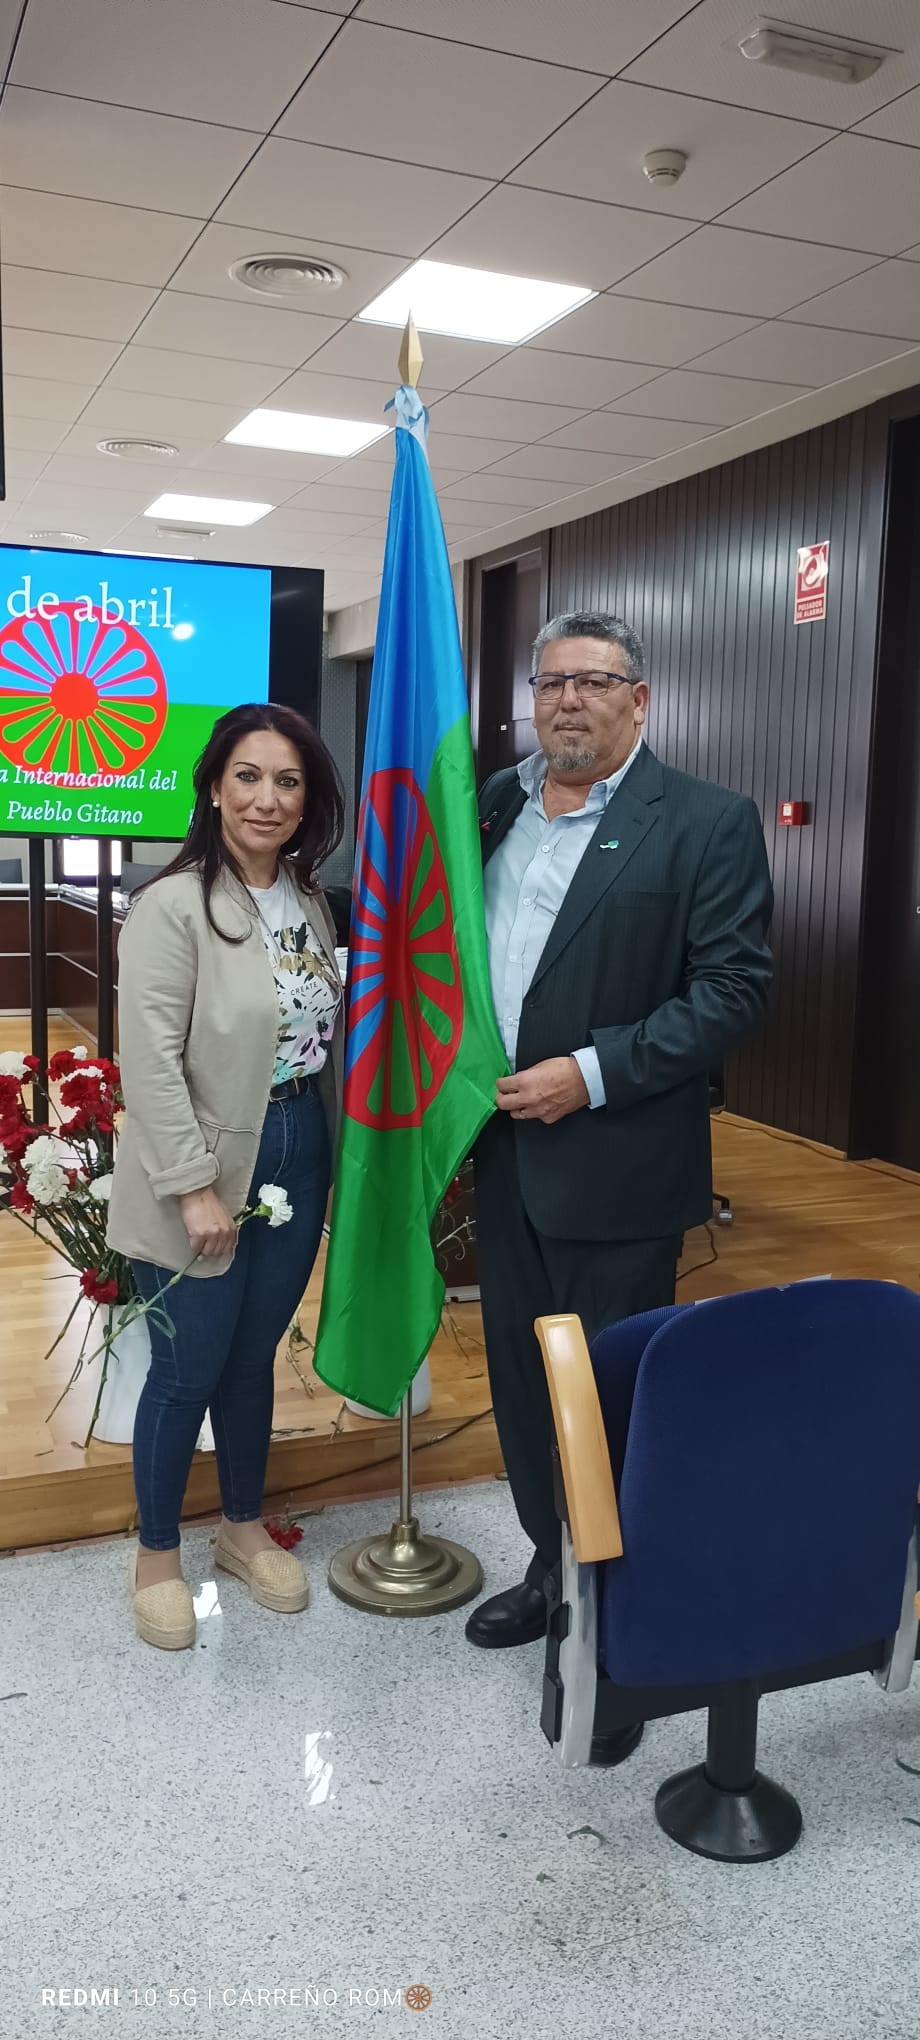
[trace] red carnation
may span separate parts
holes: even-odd
[[[13,1075],[4,1074],[0,1076],[0,1109],[5,1106],[21,1106],[21,1087],[20,1080]]]
[[[53,1080],[58,1080],[71,1076],[79,1067],[79,1063],[71,1050],[60,1050],[50,1058],[48,1065],[48,1077]]]
[[[9,1203],[12,1208],[26,1215],[32,1214],[34,1207],[34,1202],[29,1194],[24,1181],[14,1181],[9,1193]]]
[[[34,1137],[35,1130],[24,1117],[18,1120],[0,1117],[0,1145],[5,1149],[7,1159],[16,1162],[20,1161]]]
[[[116,1278],[102,1279],[101,1272],[97,1267],[83,1271],[80,1280],[80,1285],[84,1295],[92,1301],[103,1304],[115,1303],[118,1299],[118,1284]]]
[[[284,1549],[292,1550],[302,1539],[303,1533],[301,1527],[296,1524],[284,1524],[277,1518],[266,1519],[265,1527],[274,1541]]]
[[[40,1073],[41,1065],[40,1058],[34,1055],[28,1055],[23,1058],[26,1067],[31,1073],[36,1074]]]

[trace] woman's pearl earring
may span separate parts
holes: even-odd
[[[218,800],[212,800],[212,806],[215,810],[219,809],[220,804]]]

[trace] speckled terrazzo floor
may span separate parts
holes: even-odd
[[[338,1545],[390,1523],[388,1503],[332,1508],[303,1526],[316,1597],[306,1616],[283,1618],[253,1606],[239,1582],[212,1573],[207,1529],[185,1539],[186,1572],[199,1598],[199,1645],[193,1653],[159,1654],[134,1639],[128,1594],[129,1544],[117,1542],[0,1560],[0,1844],[0,2035],[15,2040],[45,2034],[283,2036],[387,2027],[437,2040],[505,2040],[562,2034],[584,2040],[915,2040],[920,2026],[920,1676],[910,1694],[887,1702],[867,1677],[766,1700],[762,1713],[761,1764],[802,1799],[806,1833],[793,1855],[763,1868],[724,1869],[686,1855],[663,1837],[653,1819],[653,1794],[662,1777],[703,1753],[701,1717],[656,1724],[630,1763],[615,1773],[563,1774],[538,1730],[541,1647],[483,1654],[463,1640],[465,1612],[407,1623],[362,1617],[327,1593],[325,1568]],[[505,1484],[425,1495],[421,1519],[479,1552],[491,1592],[518,1577],[526,1553]],[[94,2010],[42,2005],[41,1990],[118,1988],[121,2002]],[[428,1986],[431,2006],[413,2013],[392,1997],[414,1983]],[[169,2005],[170,1989],[199,2001]]]

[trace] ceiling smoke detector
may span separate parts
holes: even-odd
[[[170,442],[140,438],[113,438],[100,440],[97,444],[97,450],[106,455],[120,459],[170,459],[178,456],[179,449]]]
[[[262,295],[288,299],[311,293],[337,290],[346,279],[346,273],[336,265],[318,258],[288,254],[266,253],[242,259],[230,265],[229,276],[246,289]]]
[[[53,545],[62,541],[68,544],[77,544],[81,545],[90,543],[88,535],[64,529],[48,529],[32,531],[27,535],[30,543]]]
[[[650,152],[643,160],[643,170],[646,178],[655,188],[668,188],[677,183],[685,171],[688,159],[686,154],[679,150],[663,149]]]
[[[881,47],[862,43],[853,45],[787,24],[776,24],[762,20],[755,29],[739,40],[736,47],[747,60],[842,84],[856,84],[873,76],[887,56],[898,53]]]

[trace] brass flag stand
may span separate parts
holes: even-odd
[[[449,1540],[421,1534],[418,1520],[412,1512],[411,1475],[411,1387],[400,1405],[400,1483],[399,1514],[387,1536],[378,1535],[345,1546],[334,1555],[328,1574],[328,1585],[340,1599],[367,1612],[403,1616],[420,1616],[449,1610],[473,1598],[482,1585],[482,1570],[476,1555]],[[403,337],[399,360],[401,384],[416,387],[423,360],[417,331],[410,315]]]

